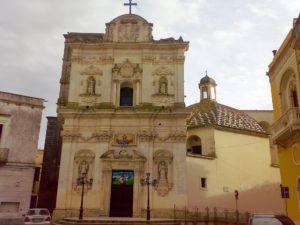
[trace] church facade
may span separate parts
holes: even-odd
[[[279,194],[279,172],[271,161],[270,146],[268,134],[257,121],[244,112],[216,103],[216,82],[207,76],[200,81],[201,102],[186,108],[184,101],[184,68],[185,54],[190,44],[182,39],[169,38],[156,40],[152,37],[152,25],[139,15],[127,14],[118,17],[106,24],[106,33],[69,33],[65,35],[65,42],[60,93],[58,101],[58,121],[62,121],[61,135],[60,160],[56,202],[54,213],[54,220],[65,217],[78,216],[82,187],[84,182],[84,216],[140,217],[144,215],[147,202],[147,187],[141,184],[141,180],[146,178],[146,174],[150,172],[150,178],[155,184],[150,190],[152,216],[158,217],[173,217],[175,207],[179,209],[214,207],[226,208],[236,210],[235,191],[240,193],[240,211],[281,212],[285,209]]]
[[[68,33],[65,37],[66,41],[64,57],[60,96],[58,102],[58,115],[62,117],[64,121],[62,135],[61,163],[59,177],[56,207],[55,213],[59,214],[66,209],[73,209],[78,211],[81,187],[78,183],[78,178],[84,177],[86,181],[85,206],[91,215],[136,216],[141,216],[142,210],[146,205],[146,187],[141,186],[140,179],[144,178],[149,171],[151,178],[157,180],[155,191],[151,192],[151,198],[164,199],[164,201],[153,201],[153,207],[164,209],[176,203],[183,207],[187,203],[185,149],[186,127],[185,121],[187,114],[185,110],[183,85],[185,52],[188,48],[188,42],[184,42],[180,37],[177,41],[173,38],[155,41],[152,36],[152,24],[137,15],[123,15],[106,24],[106,34],[88,34]],[[131,182],[122,189],[118,189],[119,181],[123,175]],[[122,196],[128,198],[123,205],[119,203]],[[125,212],[125,208],[130,209]]]

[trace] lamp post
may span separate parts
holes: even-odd
[[[150,206],[149,189],[150,184],[151,186],[155,186],[157,185],[157,181],[156,179],[150,180],[150,173],[148,173],[150,172],[146,173],[146,179],[142,178],[140,181],[140,182],[142,186],[146,186],[147,184],[147,218],[146,218],[148,222],[150,219]]]
[[[81,185],[82,186],[81,195],[81,200],[79,214],[79,220],[82,220],[83,218],[83,205],[84,189],[85,185],[92,185],[93,181],[93,179],[87,180],[86,173],[82,173],[82,176],[78,178],[77,179],[77,185]]]
[[[235,190],[234,193],[235,198],[236,202],[236,212],[237,222],[236,220],[237,224],[238,225],[239,225],[239,217],[238,204],[239,194],[238,190]]]

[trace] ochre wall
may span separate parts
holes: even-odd
[[[284,203],[280,196],[280,184],[279,169],[270,166],[270,158],[269,139],[267,138],[215,130],[214,133],[214,138],[216,154],[216,158],[213,160],[191,157],[187,157],[187,167],[188,185],[189,189],[188,194],[188,203],[189,207],[197,206],[202,209],[208,206],[211,208],[216,207],[221,209],[226,208],[230,210],[235,210],[236,204],[234,196],[234,190],[239,190],[239,196],[238,207],[240,211],[259,212],[284,213]],[[200,189],[200,177],[207,177],[207,189]],[[208,130],[202,131],[198,130],[200,135]]]

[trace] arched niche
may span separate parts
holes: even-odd
[[[92,188],[93,180],[93,169],[95,157],[95,153],[93,151],[84,149],[85,150],[80,150],[75,154],[74,158],[73,177],[73,186],[74,190],[79,191],[80,188],[81,190],[81,185],[78,185],[78,179],[83,178],[84,178],[87,183],[85,191],[86,190],[87,191]]]
[[[153,156],[154,165],[153,168],[153,172],[154,176],[157,180],[157,184],[155,188],[159,196],[166,196],[172,188],[173,186],[173,154],[171,151],[165,150],[156,150]]]
[[[167,95],[168,93],[168,81],[165,77],[161,77],[159,80],[158,91],[159,94]]]
[[[281,80],[280,83],[280,99],[282,114],[283,114],[290,108],[297,107],[299,106],[298,97],[297,87],[296,76],[293,70],[292,69],[288,69],[283,75]]]
[[[86,94],[91,95],[95,95],[96,81],[96,80],[93,76],[89,76],[86,81]]]

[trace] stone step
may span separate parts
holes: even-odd
[[[124,219],[86,219],[80,220],[73,218],[68,218],[60,220],[58,223],[53,224],[56,225],[181,225],[181,221],[177,220],[172,220],[168,219],[162,220],[155,219],[155,220],[148,221],[140,219],[132,219],[128,218]]]

